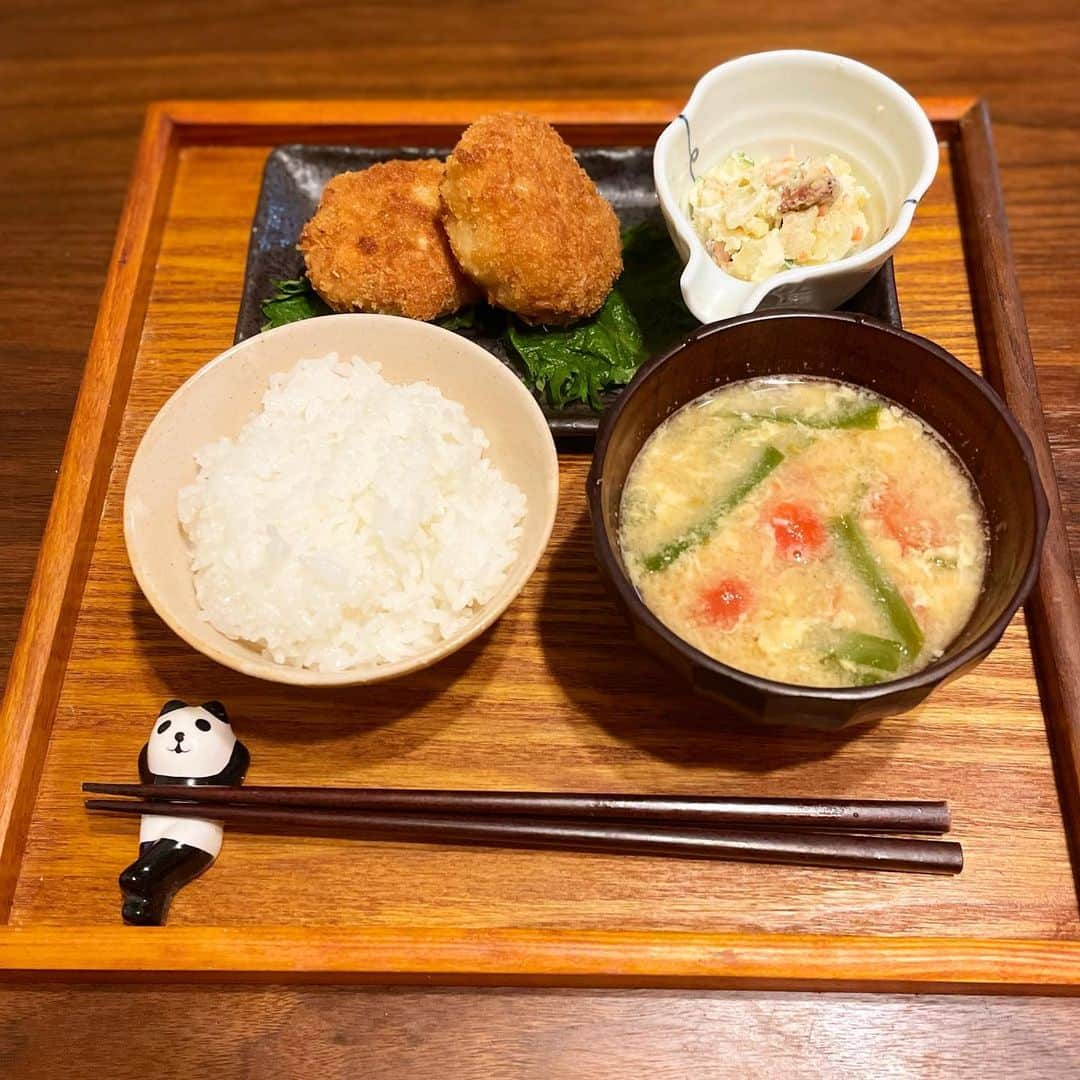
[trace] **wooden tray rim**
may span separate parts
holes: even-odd
[[[1080,941],[924,937],[626,931],[552,931],[541,929],[386,928],[265,926],[236,928],[197,926],[142,930],[126,926],[54,926],[0,928],[0,970],[4,978],[83,977],[152,981],[167,975],[170,981],[434,982],[456,984],[505,984],[646,986],[879,991],[1080,994]]]
[[[740,933],[321,927],[177,927],[143,932],[120,926],[41,926],[0,925],[0,977],[185,978],[204,980],[424,981],[612,985],[700,985],[742,988],[1080,992],[1080,941]],[[500,100],[166,101],[149,106],[53,500],[0,714],[0,920],[10,917],[11,903],[133,369],[180,147],[196,144],[230,145],[347,140],[361,127],[462,126],[482,111],[516,109],[538,112],[560,125],[627,126],[653,129],[678,113],[682,102],[658,99]],[[1052,511],[1040,581],[1027,606],[1027,617],[1074,872],[1080,864],[1080,609],[1027,332],[1015,279],[987,107],[976,98],[923,98],[938,133],[950,145],[978,338],[986,373],[1031,436]]]

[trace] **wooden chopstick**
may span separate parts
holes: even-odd
[[[663,825],[487,816],[469,818],[446,815],[200,803],[104,800],[86,800],[87,809],[128,815],[161,814],[178,817],[209,817],[233,825],[290,830],[316,829],[353,832],[366,838],[402,841],[573,849],[598,852],[724,859],[736,861],[854,869],[956,874],[963,868],[961,845],[954,842],[793,830],[677,828]]]
[[[624,821],[654,821],[662,823],[849,831],[941,834],[951,827],[948,804],[940,801],[836,800],[749,797],[604,794],[545,792],[254,786],[236,788],[94,783],[83,783],[83,792],[157,800],[164,799],[260,807],[449,814],[468,816],[505,816]]]

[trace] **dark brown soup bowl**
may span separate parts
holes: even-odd
[[[971,669],[992,651],[1036,579],[1048,512],[1029,440],[989,385],[943,349],[924,339],[862,315],[842,313],[763,312],[705,326],[672,351],[645,364],[602,421],[587,489],[594,541],[601,571],[629,618],[638,642],[682,675],[696,691],[755,721],[835,728],[905,712],[922,702],[936,687]],[[979,490],[988,518],[990,537],[989,561],[982,591],[968,623],[941,658],[916,674],[871,686],[848,688],[803,687],[753,676],[708,657],[671,631],[646,607],[626,573],[617,538],[621,498],[626,477],[642,445],[662,421],[688,402],[722,385],[747,378],[782,374],[825,377],[863,386],[907,408],[937,431],[965,464]]]

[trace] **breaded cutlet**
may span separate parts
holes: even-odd
[[[564,324],[594,313],[603,304],[622,268],[619,224],[612,208],[577,162],[570,148],[548,123],[529,113],[499,113],[481,117],[465,131],[447,161],[442,187],[444,225],[454,253],[465,272],[480,286],[489,301],[535,323]]]
[[[298,245],[304,255],[310,282],[331,308],[338,312],[359,311],[389,314],[427,320],[451,313],[478,295],[455,261],[440,219],[440,186],[445,166],[435,158],[411,161],[395,160],[336,176],[327,183],[316,213],[304,227]]]

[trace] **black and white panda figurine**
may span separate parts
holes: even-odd
[[[172,699],[163,706],[139,758],[139,773],[144,784],[164,784],[240,786],[250,763],[249,751],[235,736],[222,703],[213,700],[196,706]],[[119,875],[119,883],[123,894],[122,915],[126,924],[162,925],[174,894],[211,865],[222,847],[223,824],[211,820],[144,815],[141,819],[139,857]]]

